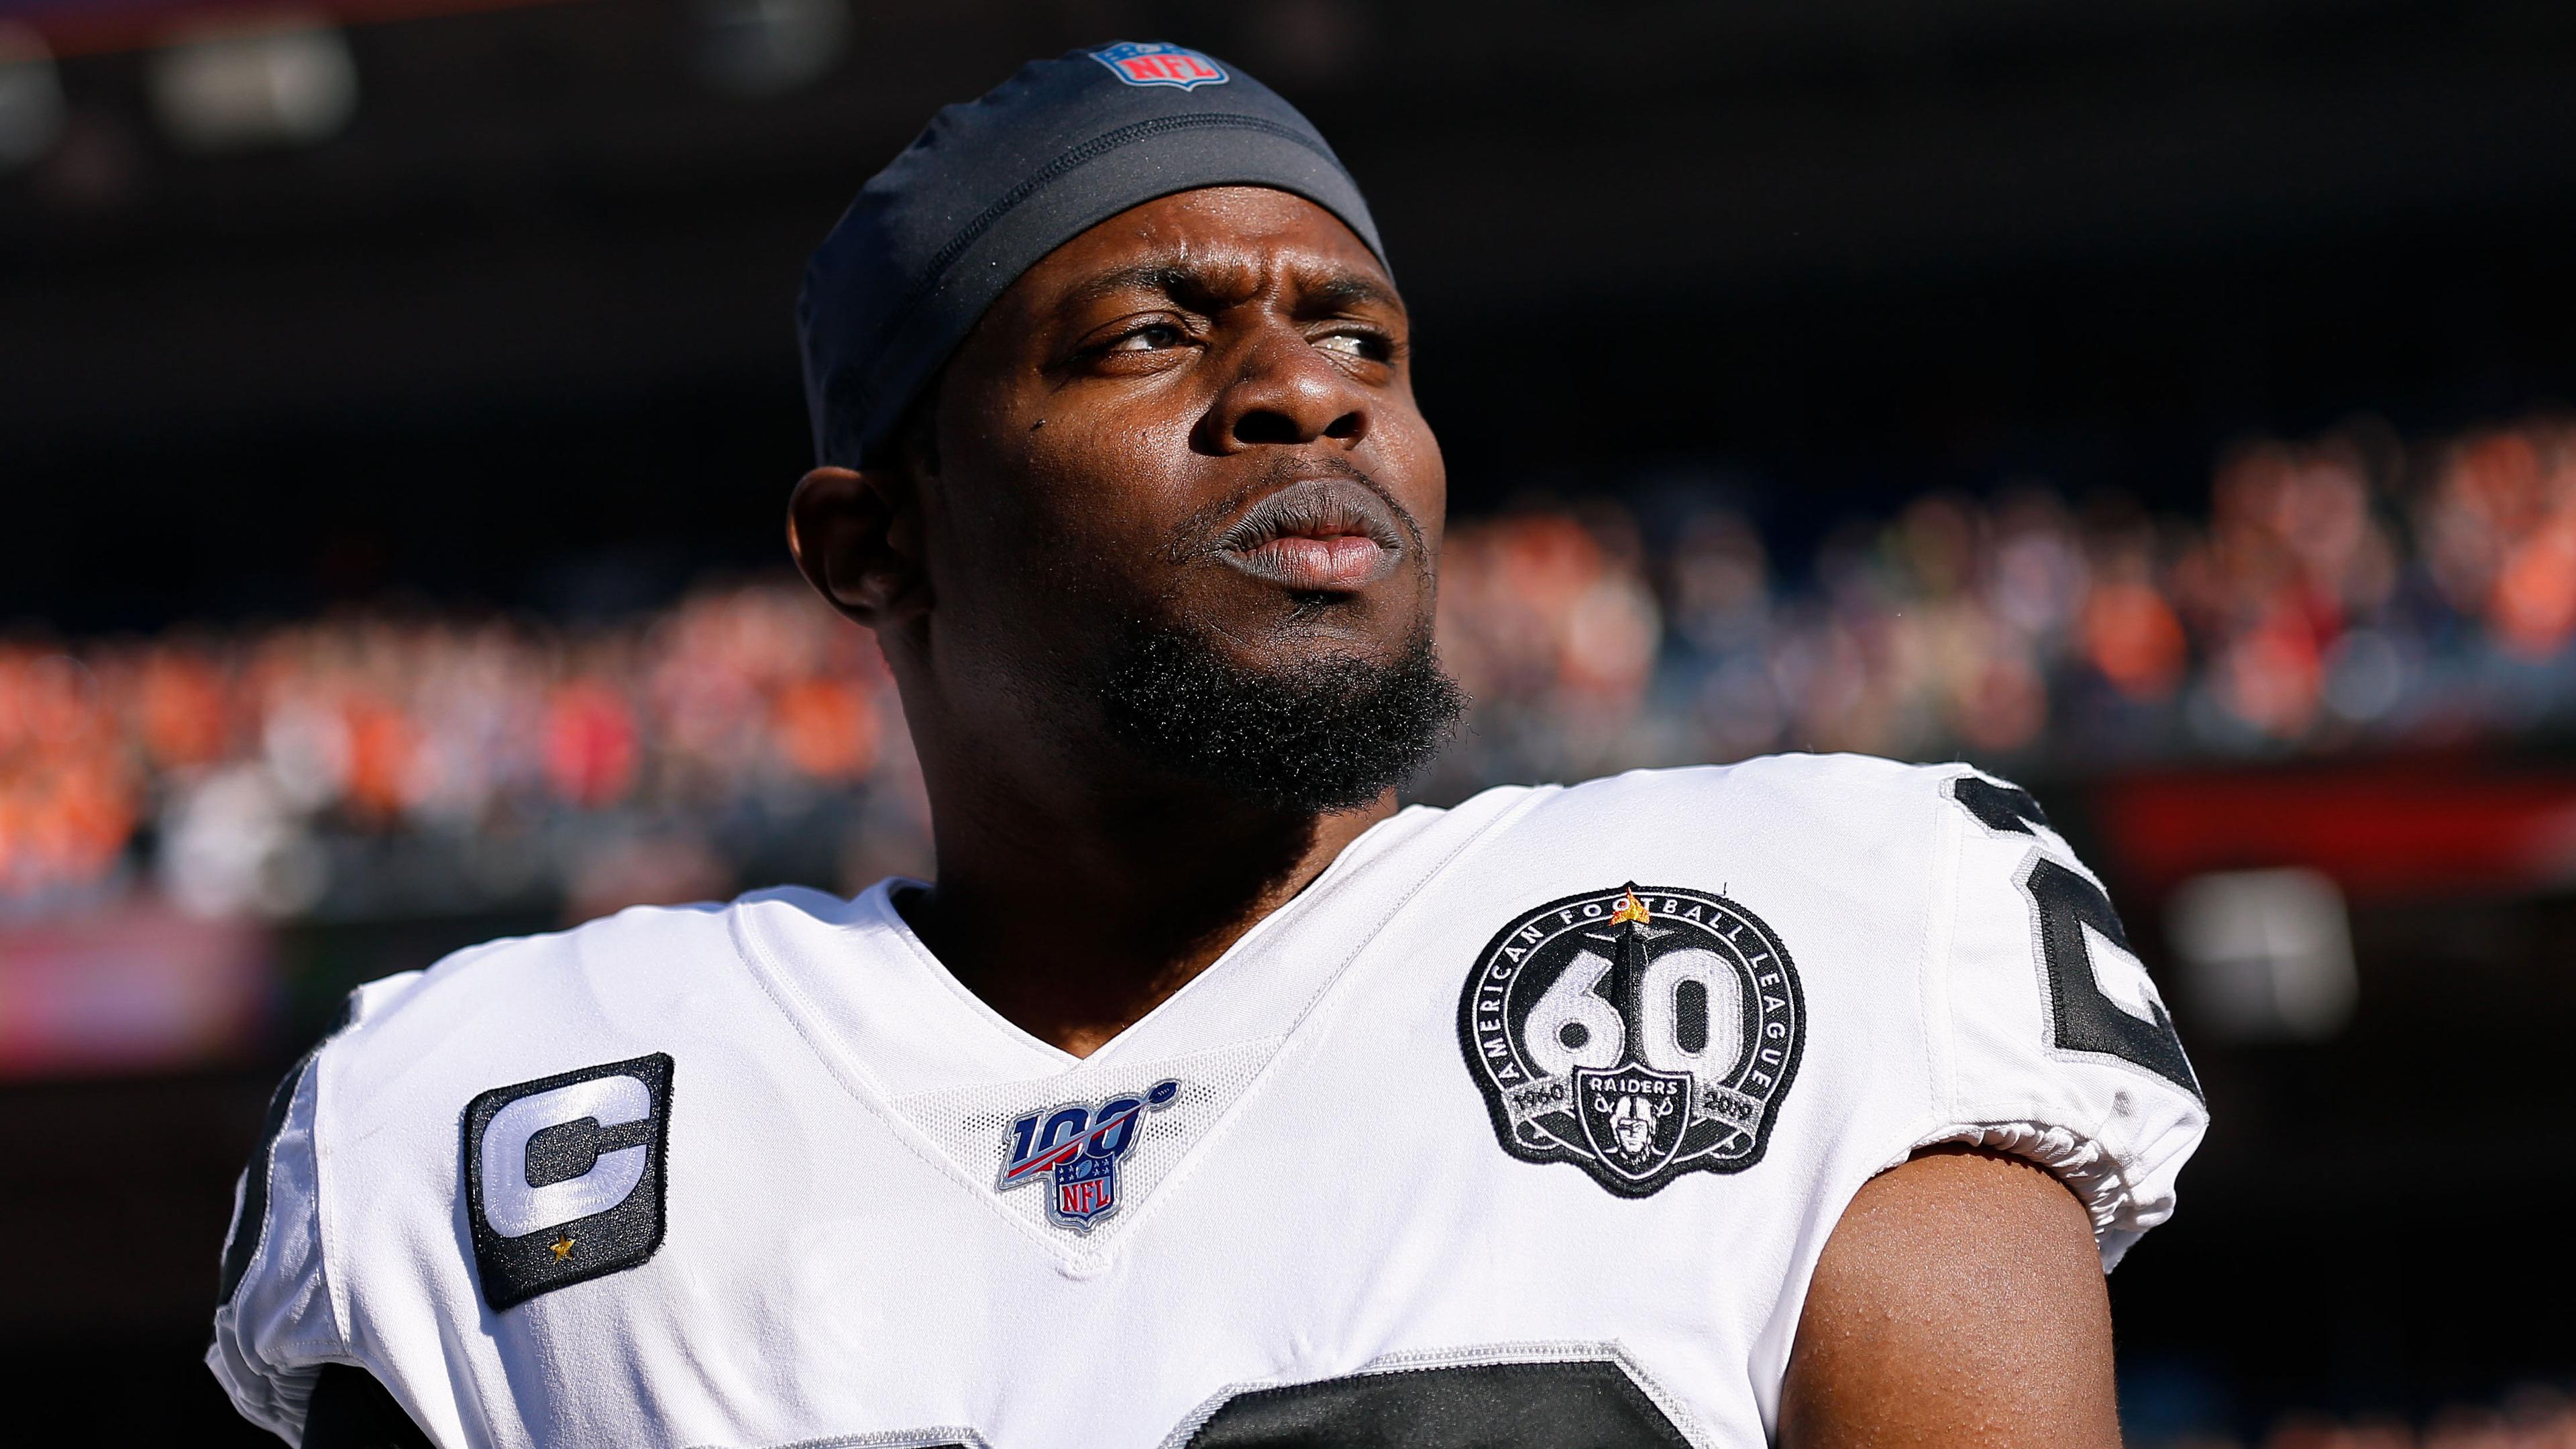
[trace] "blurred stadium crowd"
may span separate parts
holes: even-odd
[[[2219,461],[2205,518],[2154,517],[2119,496],[2075,502],[2041,485],[1916,499],[1894,517],[1845,525],[1802,560],[1778,558],[1753,521],[1705,486],[1616,501],[1528,505],[1452,527],[1440,619],[1444,656],[1479,703],[1420,793],[1450,799],[1481,785],[1798,748],[2082,769],[2181,757],[2276,755],[2512,737],[2576,716],[2576,426],[2553,417],[2410,446],[2378,427],[2245,445]],[[0,636],[0,910],[21,916],[77,908],[150,881],[190,913],[281,918],[429,912],[551,899],[575,916],[637,900],[723,894],[763,876],[830,871],[846,889],[927,859],[926,815],[899,713],[873,643],[782,577],[712,583],[657,613],[606,626],[398,611],[92,641]]]
[[[2348,1423],[2305,1416],[2285,1420],[2260,1441],[2262,1449],[2576,1449],[2576,1409],[2557,1391],[2532,1387],[2510,1396],[2502,1408],[2456,1408],[2439,1413],[2419,1431],[2395,1419],[2371,1419]],[[2240,1449],[2238,1440],[2197,1436],[2164,1442],[2160,1449]]]

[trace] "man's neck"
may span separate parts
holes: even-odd
[[[1032,809],[1029,800],[933,800],[938,842],[938,884],[897,902],[911,927],[958,980],[1006,1019],[1074,1056],[1087,1056],[1203,972],[1249,929],[1302,891],[1361,833],[1396,810],[1393,791],[1358,811],[1320,815],[1247,810],[1165,795],[1115,808]]]

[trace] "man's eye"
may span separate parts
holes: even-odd
[[[1314,345],[1319,349],[1369,361],[1385,361],[1392,354],[1386,339],[1367,333],[1333,333],[1317,339]]]
[[[1111,352],[1136,352],[1163,349],[1179,345],[1187,339],[1181,329],[1170,324],[1157,323],[1148,325],[1121,337],[1104,350]]]

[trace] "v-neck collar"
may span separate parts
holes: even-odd
[[[1257,923],[1197,977],[1087,1058],[1075,1058],[1011,1024],[958,982],[914,935],[891,904],[891,880],[846,901],[800,892],[747,900],[733,915],[745,963],[835,1077],[911,1151],[978,1198],[1077,1277],[1103,1270],[1122,1243],[1152,1217],[1156,1183],[1185,1173],[1288,1059],[1302,1055],[1352,967],[1387,925],[1478,840],[1546,792],[1504,787],[1451,810],[1410,808],[1358,836],[1300,895]],[[1186,1134],[1156,1132],[1160,1165],[1138,1160],[1129,1204],[1099,1230],[1085,1237],[1045,1226],[1030,1209],[1037,1197],[998,1193],[993,1179],[1010,1114],[1146,1088],[1165,1075],[1191,1078],[1173,1114],[1198,1119]]]
[[[1410,806],[1356,836],[1302,892],[1256,923],[1204,970],[1085,1059],[1040,1040],[996,1011],[957,979],[914,932],[891,901],[894,888],[922,884],[908,878],[883,879],[856,897],[795,908],[780,900],[743,912],[740,930],[746,950],[774,996],[822,1054],[859,1071],[885,1099],[993,1083],[1085,1074],[1283,1032],[1347,963],[1348,952],[1278,953],[1272,945],[1303,923],[1330,914],[1372,864],[1408,854],[1407,846],[1463,828],[1471,835],[1520,791],[1492,791],[1455,810]],[[1436,850],[1397,874],[1428,876],[1446,853]],[[1258,991],[1236,987],[1257,960],[1261,962]],[[1282,992],[1295,991],[1296,1008],[1281,1010]]]

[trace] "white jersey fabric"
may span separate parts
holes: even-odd
[[[294,1441],[322,1364],[362,1366],[442,1445],[985,1445],[999,1449],[1336,1442],[1751,1445],[1768,1441],[1809,1277],[1845,1206],[1867,1179],[1933,1142],[1987,1143],[2054,1169],[2090,1206],[2106,1267],[2173,1208],[2175,1176],[2207,1119],[2162,1007],[2094,881],[2023,793],[1965,768],[1793,756],[1482,794],[1454,809],[1411,808],[1380,824],[1186,988],[1085,1060],[1029,1037],[958,985],[907,929],[882,884],[851,901],[791,888],[719,905],[632,910],[558,934],[492,943],[362,990],[344,1027],[282,1087],[272,1143],[247,1173],[209,1363],[243,1414]]]

